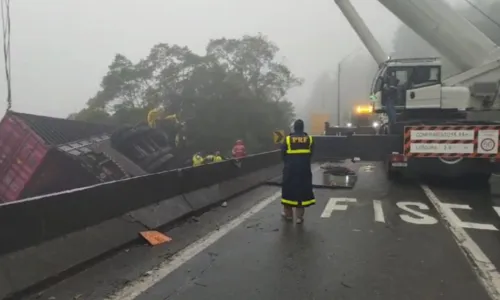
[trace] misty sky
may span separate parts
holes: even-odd
[[[146,55],[154,44],[162,42],[184,45],[202,54],[209,38],[232,37],[261,32],[277,43],[286,62],[295,74],[306,79],[306,84],[292,93],[291,98],[299,107],[308,96],[313,82],[326,69],[334,70],[339,60],[362,47],[357,37],[332,0],[126,0],[13,0],[11,4],[11,48],[13,85],[13,109],[17,111],[63,117],[84,107],[86,101],[98,90],[100,81],[115,53],[122,53],[135,62]],[[351,0],[385,48],[389,50],[394,31],[400,22],[375,0]],[[0,109],[4,112],[6,91],[2,60],[2,72],[0,90]],[[449,0],[460,4],[464,0]]]

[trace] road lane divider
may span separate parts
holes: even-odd
[[[142,277],[137,280],[131,282],[115,293],[104,300],[131,300],[135,299],[173,272],[222,238],[223,237],[272,203],[278,201],[281,195],[281,190],[257,203],[247,211],[221,226],[216,230],[206,235],[164,261],[158,266],[148,272],[148,276]]]
[[[397,214],[401,220],[407,223],[417,225],[433,225],[438,224],[439,214],[435,213],[428,204],[422,202],[406,201],[400,201],[393,203],[385,203],[381,200],[368,200],[373,202],[373,209],[374,222],[379,223],[386,223],[386,218],[384,210],[384,206],[390,206],[394,205],[401,211]],[[449,218],[453,220],[453,223],[462,228],[467,229],[493,231],[500,231],[495,225],[487,223],[467,222],[461,220],[455,212],[457,210],[472,210],[471,205],[448,203],[441,202],[441,208],[445,211]],[[349,209],[349,205],[355,210],[359,207],[366,207],[362,205],[358,206],[352,204],[366,202],[367,200],[361,199],[341,197],[339,198],[331,198],[327,199],[319,218],[326,219],[330,218],[335,214],[341,214]],[[500,216],[500,207],[492,206],[493,210]]]
[[[382,201],[378,200],[373,200],[374,212],[374,218],[375,222],[385,223],[385,217],[382,204]]]
[[[268,197],[263,199],[252,207],[233,219],[222,225],[216,230],[202,237],[171,257],[167,258],[158,266],[149,271],[147,277],[143,277],[131,282],[115,293],[106,298],[106,300],[131,300],[135,299],[142,294],[183,265],[215,243],[223,237],[242,224],[267,207],[272,203],[276,203],[281,197],[281,190]],[[319,172],[319,166],[312,166],[312,173]]]

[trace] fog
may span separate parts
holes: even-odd
[[[300,115],[308,114],[311,106],[327,108],[334,111],[335,90],[328,91],[320,100],[313,96],[315,83],[325,74],[336,79],[338,62],[342,61],[341,83],[344,87],[340,97],[346,101],[366,95],[375,65],[333,0],[275,0],[271,1],[215,0],[88,0],[84,1],[70,0],[16,0],[11,2],[11,39],[13,110],[59,117],[63,117],[84,107],[86,101],[95,94],[113,56],[118,52],[135,61],[145,56],[154,44],[161,42],[185,45],[197,52],[202,52],[209,39],[223,37],[238,37],[244,34],[255,34],[260,32],[266,35],[280,47],[280,54],[296,75],[305,79],[304,85],[291,91],[288,98],[293,101]],[[351,0],[386,51],[391,52],[393,35],[401,23],[375,0]],[[6,95],[5,79],[2,75],[0,89],[2,97]],[[352,82],[363,83],[352,94]],[[464,0],[453,0],[453,4],[463,4]],[[5,110],[6,104],[2,101],[0,109]]]

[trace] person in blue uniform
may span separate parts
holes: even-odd
[[[385,106],[389,122],[391,125],[396,123],[397,114],[396,109],[396,105],[398,105],[398,88],[399,80],[396,76],[394,72],[390,72],[387,77],[384,86],[384,92],[386,93],[385,102]]]
[[[299,119],[294,122],[293,129],[295,131],[286,137],[285,142],[282,146],[282,153],[284,164],[283,173],[282,196],[281,202],[283,206],[282,216],[289,221],[293,220],[293,208],[295,208],[296,222],[301,225],[304,218],[305,208],[315,204],[316,202],[313,190],[311,164],[311,159],[314,147],[313,138],[304,132],[304,122]]]

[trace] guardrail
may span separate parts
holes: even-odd
[[[193,168],[184,168],[155,174],[151,174],[23,200],[17,202],[0,205],[0,295],[0,299],[13,294],[58,275],[65,271],[130,242],[138,238],[138,232],[163,226],[194,212],[215,204],[261,184],[281,174],[281,155],[279,150],[246,157],[240,161],[230,160]]]

